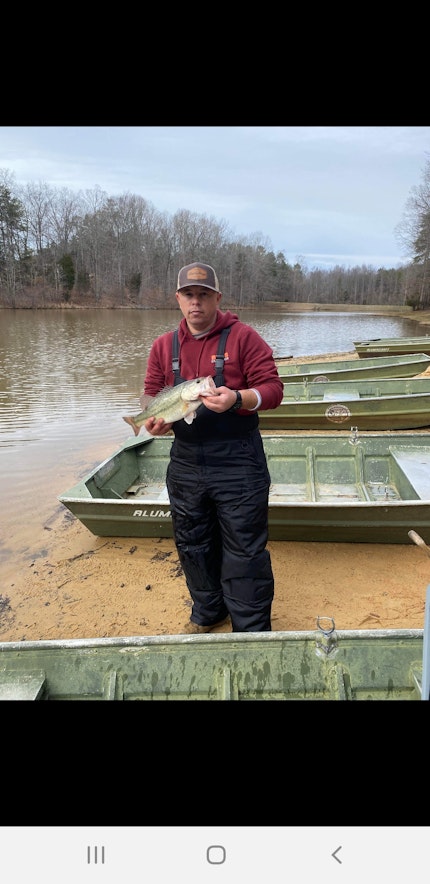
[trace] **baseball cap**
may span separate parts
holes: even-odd
[[[198,285],[209,288],[217,292],[220,292],[218,279],[214,269],[209,265],[199,262],[195,262],[185,266],[179,271],[177,285],[177,291],[187,286]]]

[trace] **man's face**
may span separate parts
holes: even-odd
[[[211,289],[198,285],[192,285],[181,289],[176,292],[176,298],[182,313],[191,329],[204,330],[213,323],[221,296],[221,292],[216,292]]]

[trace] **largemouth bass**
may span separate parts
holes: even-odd
[[[184,382],[174,387],[167,387],[154,397],[148,396],[142,397],[143,410],[137,415],[123,417],[124,421],[131,425],[136,436],[138,435],[143,424],[149,417],[163,418],[166,423],[171,423],[183,419],[190,425],[195,418],[197,409],[203,403],[199,396],[210,395],[216,393],[216,387],[212,376],[207,376]]]

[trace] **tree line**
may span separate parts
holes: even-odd
[[[426,160],[421,184],[411,189],[403,217],[394,231],[399,241],[413,258],[408,264],[395,268],[376,268],[365,265],[346,269],[340,266],[327,270],[308,268],[302,258],[290,265],[282,252],[274,253],[269,240],[260,233],[245,237],[235,235],[224,220],[182,209],[170,216],[140,196],[129,193],[111,197],[99,188],[75,192],[67,188],[58,189],[42,182],[18,186],[12,173],[0,168],[0,307],[39,308],[65,305],[112,307],[170,308],[179,268],[199,258],[214,266],[222,283],[224,306],[249,307],[271,301],[304,303],[409,306],[421,310],[430,306],[430,159]]]

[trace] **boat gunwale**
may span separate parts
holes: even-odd
[[[318,505],[318,511],[326,509],[338,509],[348,507],[356,509],[368,509],[375,510],[388,507],[402,508],[411,506],[415,509],[421,506],[429,507],[429,499],[414,498],[386,500],[353,500],[349,501],[345,499],[340,500],[322,501],[297,500],[287,501],[270,501],[270,491],[269,494],[269,508],[314,508]],[[93,506],[111,504],[126,505],[130,507],[136,506],[140,503],[144,503],[145,507],[150,506],[169,509],[171,504],[167,501],[161,501],[157,498],[137,497],[133,499],[107,498],[94,498],[90,496],[70,497],[62,495],[59,499],[62,503],[66,502],[81,504],[87,501]]]
[[[351,395],[351,399],[347,399],[342,398],[342,403],[350,401],[355,403],[356,407],[357,403],[366,402],[400,400],[402,401],[407,399],[418,400],[430,396],[430,388],[422,392],[417,392],[381,395],[380,396],[372,395],[364,396],[360,395],[358,399]],[[268,409],[266,410],[275,413],[284,404],[288,405],[295,404],[316,404],[333,402],[335,405],[336,399],[330,400],[324,399],[324,395],[321,399],[297,399],[292,396],[284,398],[276,409]],[[323,384],[318,384],[325,389],[327,385]],[[341,393],[338,389],[332,394]],[[351,394],[355,391],[351,390]]]
[[[392,343],[401,346],[402,344],[415,343],[423,343],[430,342],[430,335],[428,334],[418,336],[387,337],[382,337],[371,339],[363,339],[359,341],[353,341],[353,345],[363,345],[383,343]]]
[[[368,357],[368,366],[371,362],[373,366],[386,366],[391,364],[395,360],[401,360],[400,365],[419,362],[430,362],[430,355],[423,352],[417,352],[406,354],[389,354],[385,357]],[[350,358],[344,359],[323,360],[307,361],[298,357],[294,357],[300,360],[294,363],[290,362],[286,363],[284,367],[294,369],[298,366],[314,367],[344,365],[350,365],[353,367],[357,367],[361,366],[363,369],[364,360],[355,359],[353,354]],[[282,368],[282,357],[275,358],[275,363],[279,366],[280,362]],[[382,362],[385,358],[386,362]]]
[[[186,634],[112,637],[94,638],[36,640],[30,641],[0,642],[0,670],[1,668],[1,654],[10,651],[26,651],[67,649],[76,650],[90,650],[100,648],[118,648],[129,649],[168,645],[205,644],[231,644],[237,641],[241,644],[254,643],[268,643],[288,641],[307,641],[314,642],[320,631],[317,627],[313,630],[295,631],[275,631],[260,633],[239,632],[231,633],[209,633],[201,635],[190,635]],[[363,640],[367,641],[385,639],[392,641],[407,639],[424,639],[424,628],[417,628],[362,630],[341,630],[335,629],[338,642],[350,640]]]

